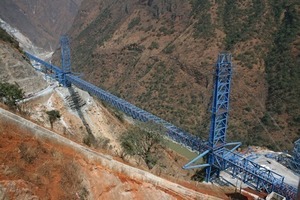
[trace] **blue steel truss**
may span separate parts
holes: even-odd
[[[71,62],[70,55],[69,40],[67,36],[65,35],[60,38],[61,50],[61,61],[63,73],[63,83],[62,81],[63,86],[68,87],[72,86],[71,85],[71,83],[67,81],[66,76],[66,74],[70,74],[71,72]]]
[[[231,54],[224,53],[219,54],[215,72],[212,111],[211,124],[208,144],[208,148],[200,153],[198,156],[182,167],[186,169],[205,168],[206,174],[206,181],[210,181],[213,176],[219,176],[220,171],[225,171],[252,187],[260,191],[264,191],[269,193],[273,191],[280,193],[289,199],[295,199],[297,189],[284,183],[284,177],[279,174],[269,170],[246,158],[234,151],[242,144],[240,142],[230,143],[226,143],[226,135],[228,119],[229,103],[230,87],[232,71]],[[198,163],[201,158],[206,158],[206,163]],[[233,146],[233,148],[228,149],[229,146]]]
[[[133,118],[143,122],[152,121],[165,127],[167,131],[165,134],[168,138],[186,147],[193,151],[197,151],[202,150],[207,148],[206,143],[199,138],[184,131],[178,128],[172,124],[150,113],[135,106],[130,103],[111,94],[75,76],[68,74],[66,77],[68,81],[80,88],[90,93],[107,102],[118,109],[122,111]]]
[[[165,127],[167,131],[165,135],[170,139],[193,151],[199,152],[207,148],[207,144],[197,136],[188,133],[182,130],[170,123],[146,111],[139,108],[124,100],[119,98],[114,95],[99,88],[90,83],[83,80],[78,77],[69,73],[65,75],[65,79],[80,88],[99,98],[117,108],[133,118],[143,122],[152,121]],[[55,77],[55,79],[62,84],[64,81],[64,72],[58,67],[48,63],[38,58],[27,52],[25,53],[30,59],[34,60],[44,66],[48,71],[52,71],[51,75],[54,75],[50,77]]]
[[[49,76],[54,79],[60,83],[64,82],[64,78],[62,69],[61,69],[57,66],[56,66],[44,61],[37,57],[27,52],[25,52],[26,56],[30,59],[35,61],[41,64],[44,68],[38,71],[40,71],[44,73],[48,76]]]
[[[228,118],[229,104],[230,87],[232,71],[231,54],[223,53],[218,55],[218,60],[216,66],[216,70],[214,80],[213,102],[212,107],[212,112],[210,132],[209,136],[208,145],[209,148],[183,167],[185,169],[190,169],[202,167],[206,167],[206,182],[210,181],[212,175],[215,173],[219,174],[219,173],[222,168],[223,163],[217,163],[221,160],[215,156],[214,152],[219,152],[224,150],[225,146],[231,145],[235,145],[232,151],[239,147],[241,143],[226,143],[226,135]],[[203,157],[207,157],[207,164],[200,164],[195,165],[196,162]],[[219,166],[212,171],[213,165],[214,167],[216,162]]]
[[[215,86],[213,98],[212,113],[211,125],[209,137],[209,146],[214,149],[220,146],[224,146],[226,143],[226,136],[228,116],[229,106],[229,100],[230,86],[232,70],[231,58],[231,54],[219,54],[217,63],[216,68],[215,78],[214,83],[215,81]]]
[[[284,196],[289,200],[296,199],[297,189],[284,183],[284,177],[263,167],[239,154],[234,151],[240,144],[239,142],[233,143],[226,143],[226,133],[228,116],[231,73],[231,55],[227,54],[220,54],[218,58],[215,81],[214,99],[212,109],[212,121],[209,140],[210,141],[206,142],[197,137],[178,128],[172,124],[117,97],[75,76],[70,73],[66,73],[58,67],[50,64],[26,52],[28,57],[44,66],[53,76],[58,81],[62,84],[67,81],[107,102],[135,119],[145,122],[150,121],[163,125],[168,130],[164,134],[166,137],[193,151],[202,153],[186,165],[183,168],[188,169],[203,167],[207,167],[207,181],[216,170],[217,173],[222,170],[241,180],[254,188],[261,191],[270,192],[274,191]],[[206,164],[192,165],[198,160],[205,155],[208,159]],[[231,150],[226,147],[235,145]]]
[[[62,68],[65,73],[71,73],[71,65],[70,54],[69,41],[68,37],[64,35],[60,38],[61,50],[61,60]]]

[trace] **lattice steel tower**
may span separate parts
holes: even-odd
[[[216,156],[217,155],[223,154],[225,146],[232,145],[237,145],[231,150],[233,151],[240,146],[240,142],[234,143],[226,143],[226,137],[228,117],[230,88],[232,71],[231,54],[227,53],[222,53],[218,55],[218,60],[216,66],[216,70],[214,78],[214,86],[213,97],[212,112],[210,130],[209,138],[208,143],[208,149],[184,166],[183,168],[188,169],[203,167],[206,167],[206,181],[210,181],[212,175],[215,174],[218,176],[220,171],[225,167],[225,163]],[[206,156],[207,164],[191,165],[196,163],[199,159]]]
[[[69,82],[66,78],[66,74],[70,74],[71,72],[71,60],[70,55],[69,40],[67,36],[66,35],[62,35],[60,39],[61,49],[61,61],[63,73],[61,79],[63,80],[59,81],[66,87],[70,87],[71,86],[71,82]]]

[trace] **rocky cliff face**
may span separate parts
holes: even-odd
[[[229,51],[233,54],[234,70],[232,88],[230,118],[228,133],[230,139],[240,140],[247,144],[266,145],[271,148],[281,150],[291,147],[292,143],[300,134],[299,129],[300,125],[299,120],[300,106],[295,102],[300,93],[296,86],[288,86],[299,83],[300,77],[298,68],[299,58],[299,3],[295,1],[278,1],[274,2],[251,0],[238,3],[230,0],[222,1],[201,0],[186,1],[171,0],[159,1],[154,0],[96,1],[86,1],[82,2],[81,8],[69,33],[72,37],[72,55],[73,69],[84,73],[86,79],[103,88],[191,132],[204,136],[208,136],[210,102],[213,88],[213,74],[218,52]]]
[[[0,2],[0,18],[1,18],[12,26],[18,29],[34,43],[34,44],[47,50],[55,49],[58,43],[60,35],[66,33],[71,26],[74,18],[77,13],[79,7],[82,0],[56,0],[52,1],[34,0],[4,0]]]

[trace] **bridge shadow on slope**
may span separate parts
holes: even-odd
[[[249,199],[247,196],[237,192],[233,193],[225,194],[232,200],[249,200],[251,197],[251,195]]]
[[[79,117],[82,121],[83,125],[84,125],[88,135],[84,137],[83,141],[86,145],[90,146],[95,144],[96,140],[94,136],[88,123],[87,122],[81,109],[81,107],[85,105],[85,103],[79,95],[78,92],[75,91],[73,87],[68,87],[68,90],[70,94],[70,96],[66,97],[66,101],[67,100],[70,107],[72,109],[76,111]]]

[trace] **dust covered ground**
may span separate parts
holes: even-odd
[[[51,91],[29,101],[22,105],[24,111],[30,119],[43,126],[80,143],[87,139],[88,135],[93,135],[94,140],[94,146],[101,148],[110,150],[117,155],[120,151],[120,147],[117,140],[121,133],[125,131],[125,126],[99,102],[92,97],[87,92],[74,88],[69,89],[60,87],[54,87]],[[53,123],[52,128],[46,111],[56,110],[60,112],[61,117]],[[72,93],[76,93],[80,99],[79,107],[74,108],[74,103],[72,97]]]

